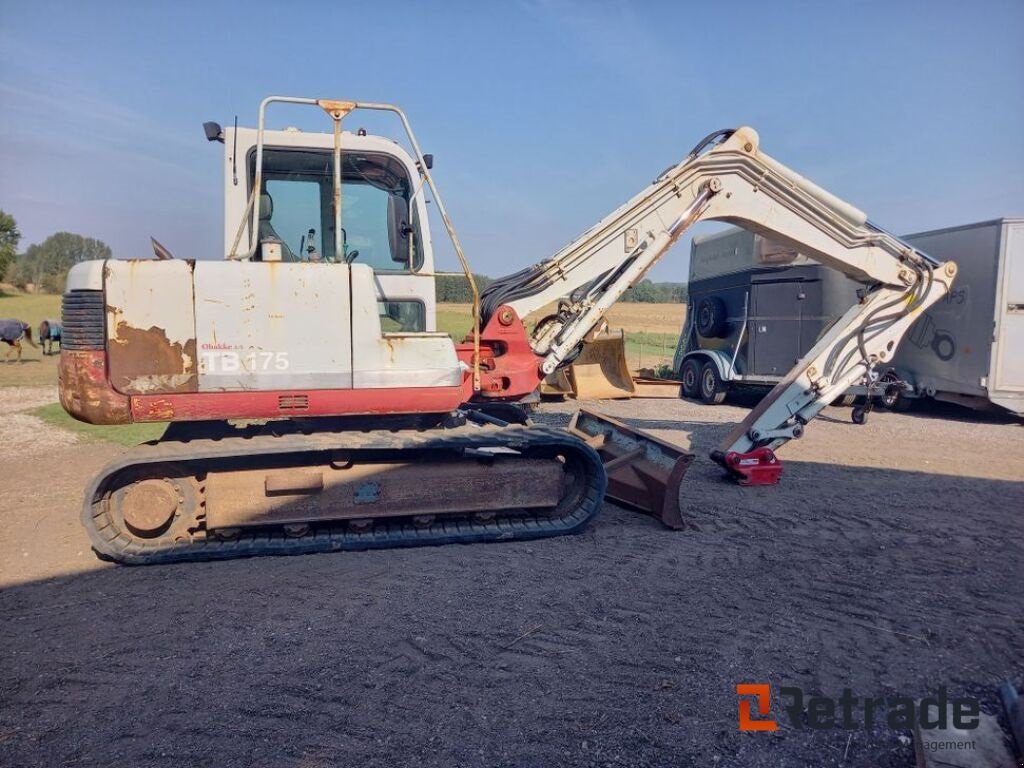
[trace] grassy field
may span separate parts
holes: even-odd
[[[671,361],[685,313],[685,304],[654,304],[622,303],[612,308],[608,315],[609,324],[613,329],[623,328],[626,333],[627,362],[632,369],[649,368]],[[0,386],[35,386],[56,385],[58,356],[43,356],[41,351],[23,344],[23,364],[0,364]],[[0,293],[0,318],[17,318],[23,320],[36,329],[42,319],[60,317],[60,297],[55,295],[9,294]],[[447,332],[456,340],[463,339],[472,327],[471,309],[469,304],[443,304],[438,307],[437,320],[438,330]],[[553,311],[554,306],[540,310],[527,318],[528,324]],[[7,345],[0,345],[0,357],[7,352]]]
[[[0,363],[0,386],[34,386],[57,385],[57,356],[43,356],[42,351],[23,343],[22,365]],[[30,324],[35,338],[39,323],[44,319],[60,317],[60,296],[52,295],[18,294],[10,295],[0,291],[0,318],[16,318]],[[0,344],[0,362],[10,348],[5,344]]]
[[[654,368],[661,364],[671,363],[685,316],[686,304],[661,304],[621,303],[612,307],[607,316],[611,329],[623,329],[626,334],[626,356],[628,365],[634,370],[642,368]],[[461,341],[472,327],[471,304],[443,304],[438,307],[437,320],[437,329],[448,333],[454,338]],[[527,325],[554,311],[555,307],[550,305],[527,317]]]
[[[0,291],[0,316],[5,318],[16,317],[32,324],[34,328],[44,319],[60,317],[60,309],[61,297],[57,295],[43,294],[7,294]]]
[[[167,423],[149,423],[113,426],[97,426],[83,423],[71,418],[57,402],[34,409],[31,413],[49,424],[65,429],[88,438],[103,440],[127,446],[132,446],[161,437],[167,426]]]

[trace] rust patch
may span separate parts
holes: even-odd
[[[171,401],[164,399],[160,399],[140,404],[137,400],[133,402],[132,407],[133,416],[137,421],[144,422],[153,422],[170,421],[174,420],[175,412],[174,406]]]
[[[127,394],[189,393],[198,391],[198,371],[195,339],[190,339],[183,344],[169,341],[164,329],[154,326],[145,330],[133,327],[123,320],[116,322],[114,337],[107,342],[110,362],[110,382],[117,391]]]
[[[395,350],[394,345],[391,338],[384,336],[383,341],[387,349],[388,361],[393,364],[395,361]]]
[[[132,419],[128,398],[112,389],[107,379],[105,354],[101,351],[62,351],[58,370],[59,398],[62,406],[73,418],[92,424],[106,425],[131,423]]]

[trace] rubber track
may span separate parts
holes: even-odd
[[[446,430],[313,433],[309,435],[264,435],[213,440],[166,441],[145,445],[107,465],[88,487],[82,512],[82,522],[98,555],[126,564],[152,564],[269,555],[302,554],[347,550],[536,539],[579,532],[598,512],[608,483],[599,455],[589,446],[564,431],[548,427],[512,425],[502,428],[469,426]],[[280,528],[242,528],[238,537],[227,542],[208,537],[182,542],[168,541],[148,542],[118,528],[102,499],[118,474],[130,468],[163,463],[195,468],[195,474],[212,469],[219,459],[286,456],[295,453],[343,451],[357,461],[359,452],[444,450],[502,448],[528,453],[540,449],[572,455],[586,472],[580,505],[559,515],[540,513],[496,518],[488,523],[471,520],[472,513],[438,517],[429,528],[417,528],[410,520],[378,518],[369,530],[353,531],[344,522],[312,521],[310,534],[295,538],[286,536]]]

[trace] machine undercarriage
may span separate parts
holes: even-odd
[[[389,547],[529,539],[571,533],[583,527],[600,509],[607,481],[601,460],[593,448],[562,430],[521,424],[495,425],[493,417],[472,421],[460,413],[364,431],[355,423],[316,424],[283,421],[237,428],[228,424],[202,423],[191,429],[176,429],[158,443],[144,445],[104,468],[87,491],[82,520],[99,555],[128,564],[160,563],[266,554],[290,554]]]

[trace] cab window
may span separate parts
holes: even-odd
[[[330,150],[266,148],[264,152],[263,180],[259,203],[259,241],[276,240],[282,243],[283,258],[287,261],[322,261],[340,263],[367,264],[378,272],[405,272],[418,270],[422,263],[418,222],[410,212],[410,184],[403,165],[391,156],[349,152],[342,155],[342,211],[341,252],[335,254],[333,168],[333,157]],[[250,151],[250,187],[255,174],[255,153]]]

